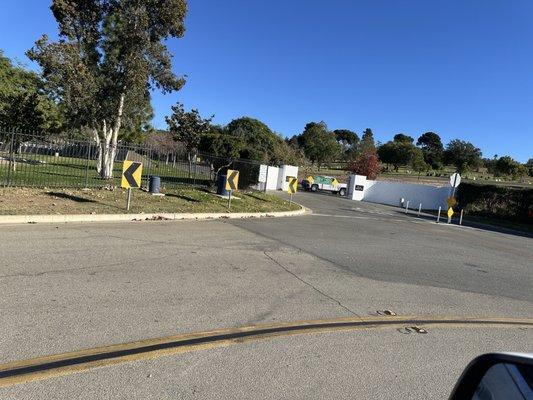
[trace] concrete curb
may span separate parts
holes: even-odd
[[[311,214],[311,210],[299,204],[301,210],[278,212],[244,213],[155,213],[133,214],[90,214],[68,215],[16,215],[0,216],[0,225],[13,224],[59,223],[63,223],[108,222],[131,221],[182,220],[201,220],[224,219],[266,218],[289,217]]]

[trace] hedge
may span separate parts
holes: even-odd
[[[522,222],[533,224],[533,189],[490,185],[469,183],[463,183],[459,186],[457,195],[458,207],[464,209],[467,214],[478,215]]]

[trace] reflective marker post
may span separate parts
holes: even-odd
[[[439,223],[441,214],[441,208],[439,205],[437,220],[436,222]]]
[[[407,201],[406,204],[405,212],[407,215],[408,211],[409,201]]]
[[[418,215],[416,216],[420,217],[422,205],[422,203],[419,204]]]
[[[461,209],[459,224],[460,225],[462,225],[463,217],[463,211],[465,210]]]

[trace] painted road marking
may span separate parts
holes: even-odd
[[[414,326],[433,329],[442,328],[533,328],[533,318],[478,318],[438,316],[410,317],[387,316],[389,317],[354,317],[256,325],[186,334],[101,347],[13,362],[0,365],[0,388],[49,378],[67,375],[99,367],[114,365],[126,362],[151,359],[163,356],[227,346],[252,341],[263,340],[268,338],[302,334],[331,332],[347,330],[376,329],[396,329]]]

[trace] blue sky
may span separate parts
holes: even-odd
[[[470,141],[482,149],[484,156],[508,154],[523,162],[533,156],[533,2],[529,0],[457,0],[440,1],[360,0],[268,0],[197,0],[190,1],[186,35],[183,39],[169,41],[169,47],[174,56],[174,70],[189,77],[182,91],[166,96],[154,94],[155,126],[164,127],[164,117],[176,101],[183,102],[187,108],[196,107],[205,115],[215,114],[215,122],[224,124],[239,116],[252,116],[264,121],[275,131],[286,136],[300,133],[307,122],[324,120],[330,129],[345,128],[361,133],[367,126],[373,129],[376,139],[385,142],[397,133],[406,133],[416,138],[425,131],[435,131],[447,142],[455,137]],[[0,8],[0,46],[7,55],[31,66],[23,54],[42,33],[56,34],[56,26],[45,0],[2,1]]]

